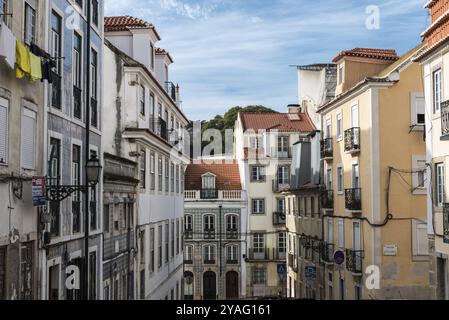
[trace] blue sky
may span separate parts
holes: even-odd
[[[170,70],[170,77],[173,82],[180,84],[184,110],[188,117],[193,120],[208,119],[234,106],[263,105],[284,112],[288,104],[297,102],[297,71],[289,65],[330,62],[341,50],[357,47],[395,48],[401,55],[421,42],[419,35],[428,24],[428,12],[423,6],[427,0],[246,0],[105,0],[106,15],[133,15],[151,22],[155,25],[162,38],[158,46],[167,49],[176,61]],[[369,15],[365,12],[370,5],[378,6],[380,14],[380,29],[370,30],[364,25]]]

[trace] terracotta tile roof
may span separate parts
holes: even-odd
[[[185,176],[185,186],[186,190],[202,190],[202,176],[207,173],[213,173],[216,177],[216,189],[221,190],[242,190],[238,165],[235,161],[234,163],[230,164],[226,163],[220,164],[190,164],[187,168]]]
[[[105,32],[124,31],[135,29],[152,29],[156,34],[160,41],[160,38],[153,24],[141,19],[126,15],[128,16],[113,16],[104,18],[104,26]]]
[[[160,48],[155,48],[155,54],[158,55],[163,56],[167,56],[169,60],[170,60],[172,64],[174,61],[170,54],[169,53],[169,52],[164,49]]]
[[[346,56],[355,57],[369,58],[374,59],[390,61],[395,61],[400,59],[395,50],[389,49],[385,49],[363,48],[355,48],[350,50],[340,52],[333,60],[334,63],[337,62]]]
[[[286,113],[240,113],[239,115],[242,121],[244,131],[251,129],[256,131],[260,130],[285,132],[295,132],[308,133],[316,130],[315,126],[307,113],[290,114]],[[291,117],[298,117],[296,120]]]

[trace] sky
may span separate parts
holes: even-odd
[[[154,24],[163,40],[155,45],[168,50],[175,61],[170,67],[170,80],[180,85],[184,111],[191,120],[207,120],[218,114],[222,115],[233,106],[262,105],[283,112],[289,104],[298,102],[297,71],[293,66],[315,63],[329,63],[340,51],[357,47],[384,48],[396,49],[399,55],[421,43],[420,34],[429,24],[428,11],[423,7],[427,0],[142,0],[105,0],[106,15],[129,15],[141,18]]]

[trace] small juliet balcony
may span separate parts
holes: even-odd
[[[361,275],[363,271],[362,268],[363,265],[364,251],[360,250],[356,250],[348,249],[346,251],[346,269],[354,274],[359,275]]]
[[[322,252],[321,250],[322,256],[322,261],[327,264],[330,264],[334,262],[334,252],[335,248],[334,244],[328,243],[323,243]]]
[[[333,190],[322,190],[321,193],[321,205],[322,209],[333,209],[334,207],[334,197]]]
[[[216,230],[214,229],[206,229],[204,230],[204,234],[203,238],[207,240],[211,240],[216,239]]]
[[[324,160],[332,160],[333,158],[333,139],[331,138],[328,138],[321,140],[321,159]]]
[[[354,154],[360,152],[361,147],[360,144],[360,129],[359,127],[355,127],[345,131],[345,152],[350,154]]]
[[[443,102],[441,106],[441,129],[442,131],[441,136],[441,140],[449,140],[449,100],[444,102]]]
[[[283,212],[273,212],[273,225],[276,226],[285,226],[286,222],[286,214]]]
[[[216,189],[202,189],[201,192],[201,199],[210,199],[214,200],[218,199],[218,190]]]
[[[281,193],[289,189],[290,189],[290,181],[287,179],[283,180],[285,181],[277,180],[273,180],[273,192],[276,193]]]
[[[353,188],[351,189],[346,189],[345,192],[345,206],[346,210],[353,212],[361,212],[362,208],[361,193],[361,189],[359,188]]]

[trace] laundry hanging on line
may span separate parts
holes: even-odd
[[[16,59],[16,38],[13,34],[11,30],[9,29],[5,23],[3,23],[0,28],[0,56],[5,58],[5,60],[10,68],[14,70]]]

